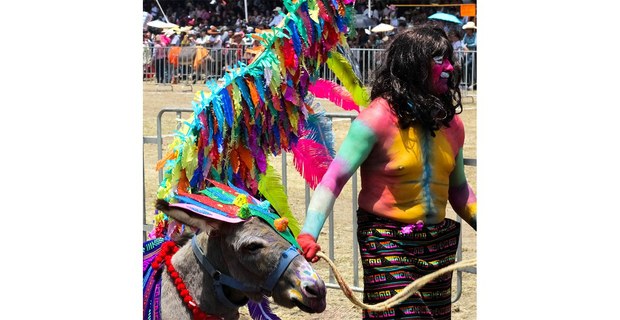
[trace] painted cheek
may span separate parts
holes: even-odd
[[[432,88],[435,93],[440,94],[446,92],[448,89],[446,78],[442,80],[441,75],[442,71],[444,71],[444,68],[445,64],[440,65],[434,64],[436,65],[433,65],[431,73],[432,79],[433,88]],[[448,63],[450,67],[452,66]]]

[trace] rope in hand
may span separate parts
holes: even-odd
[[[400,303],[408,298],[413,294],[419,292],[420,289],[429,282],[441,275],[461,268],[472,267],[477,264],[477,259],[464,260],[448,266],[427,275],[420,277],[408,285],[401,291],[397,294],[389,299],[372,305],[365,304],[356,297],[348,285],[344,280],[334,264],[322,251],[319,251],[315,254],[326,261],[334,272],[337,281],[346,297],[355,305],[363,309],[367,309],[371,311],[384,311]]]

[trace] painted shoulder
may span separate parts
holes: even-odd
[[[355,121],[360,121],[374,132],[379,135],[387,130],[394,127],[392,126],[397,123],[397,119],[388,102],[383,98],[380,97],[375,99],[364,109],[360,112]]]
[[[459,149],[463,147],[464,143],[465,134],[463,122],[458,115],[455,115],[453,119],[450,123],[450,127],[443,128],[442,131],[445,135],[446,139],[448,140],[451,145],[455,155],[457,154]]]

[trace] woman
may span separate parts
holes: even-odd
[[[154,60],[157,83],[167,83],[165,74],[166,70],[166,46],[162,42],[161,35],[155,35],[155,43],[153,49],[153,53],[152,60]]]
[[[463,159],[464,127],[457,115],[462,109],[459,87],[460,73],[453,66],[453,48],[444,31],[436,27],[422,26],[397,35],[387,50],[385,62],[380,66],[373,81],[371,93],[372,102],[354,121],[336,156],[312,196],[303,227],[297,239],[307,260],[314,262],[318,260],[316,253],[320,248],[316,241],[326,219],[343,187],[353,174],[360,168],[361,182],[357,213],[358,229],[357,233],[364,273],[364,303],[373,304],[388,299],[414,280],[454,263],[460,232],[460,224],[445,217],[448,201],[461,218],[476,230],[476,197],[465,177]],[[394,319],[451,319],[451,273],[438,278],[402,303],[383,312],[363,311],[363,319],[389,318]]]

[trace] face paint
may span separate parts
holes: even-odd
[[[438,57],[433,57],[433,60],[431,74],[431,78],[432,82],[431,87],[432,91],[436,94],[442,94],[448,92],[448,82],[450,73],[452,73],[454,69],[452,65],[448,59],[439,55]]]

